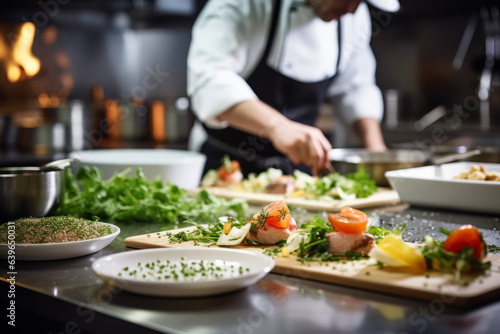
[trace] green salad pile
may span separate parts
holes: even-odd
[[[148,181],[139,167],[133,176],[128,176],[130,169],[117,173],[108,180],[103,180],[101,172],[98,168],[83,166],[74,177],[71,169],[66,169],[63,179],[63,185],[60,203],[56,215],[68,215],[76,217],[90,219],[98,216],[101,220],[122,221],[154,222],[175,224],[190,220],[201,222],[210,222],[215,217],[232,213],[237,216],[244,216],[248,207],[247,201],[239,199],[227,200],[215,197],[205,191],[201,191],[198,195],[189,195],[187,191],[169,182],[164,182],[159,179]]]

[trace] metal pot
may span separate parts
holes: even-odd
[[[41,217],[45,216],[57,207],[60,196],[62,183],[63,169],[58,169],[45,171],[37,167],[9,167],[5,168],[0,168],[0,222],[5,222],[28,216]]]
[[[446,163],[471,157],[481,152],[477,150],[440,156],[433,156],[430,152],[418,150],[414,150],[394,149],[383,152],[376,152],[363,149],[332,149],[329,153],[330,161],[337,172],[344,174],[355,172],[358,168],[362,167],[376,182],[380,186],[390,186],[384,175],[386,171],[417,167],[429,165]]]

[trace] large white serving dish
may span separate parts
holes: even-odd
[[[95,261],[92,265],[93,271],[104,280],[121,287],[126,291],[145,295],[161,297],[195,297],[206,296],[224,293],[244,288],[254,284],[272,270],[276,262],[270,257],[260,253],[241,250],[218,248],[190,247],[188,248],[166,248],[128,251],[103,257]],[[228,273],[224,278],[206,278],[198,277],[185,279],[181,277],[177,282],[172,279],[163,279],[164,272],[159,279],[149,274],[145,266],[151,263],[162,265],[168,261],[169,265],[178,264],[182,261],[201,261],[218,262],[220,266],[235,267],[241,266],[246,269],[241,273],[237,271],[233,274]],[[138,273],[132,276],[127,274],[137,269]]]
[[[77,169],[84,165],[91,166],[95,166],[101,169],[104,179],[109,179],[117,172],[121,172],[131,166],[130,174],[134,173],[137,168],[141,167],[147,179],[151,181],[159,177],[164,181],[169,181],[184,189],[193,189],[198,187],[200,183],[206,159],[205,155],[198,152],[182,150],[160,149],[105,149],[101,150],[92,150],[73,152],[70,156],[79,160],[72,165]]]
[[[104,223],[110,226],[112,233],[102,237],[86,240],[56,243],[32,244],[15,244],[14,252],[15,260],[18,261],[36,261],[57,260],[73,258],[88,255],[96,252],[102,249],[112,242],[120,233],[120,228],[116,225]],[[5,244],[0,244],[0,258],[7,259],[9,255],[9,245]]]
[[[462,171],[466,171],[470,169],[471,165],[483,165],[487,171],[493,171],[500,172],[500,164],[471,162],[459,162],[447,164],[405,169],[385,172],[385,175],[391,185],[398,193],[402,201],[415,205],[449,209],[463,210],[484,213],[491,213],[496,214],[500,213],[500,182],[490,181],[483,181],[456,179],[452,178],[457,175]]]

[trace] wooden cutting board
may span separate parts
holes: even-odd
[[[468,307],[498,298],[500,294],[500,255],[489,255],[486,259],[492,262],[492,267],[489,273],[478,276],[464,277],[465,284],[454,284],[452,275],[438,272],[430,272],[426,275],[416,275],[380,269],[376,266],[367,264],[367,260],[331,262],[327,265],[316,262],[300,263],[293,255],[288,258],[275,256],[276,265],[272,272],[285,275],[335,284],[424,300],[437,301],[447,304]],[[203,245],[196,246],[191,242],[171,244],[165,234],[193,230],[195,226],[181,229],[150,233],[126,238],[125,243],[127,247],[143,249],[163,247],[167,248],[188,247],[208,247]],[[230,248],[262,252],[261,246],[236,246]]]
[[[249,203],[265,205],[278,200],[282,200],[286,201],[287,205],[296,206],[311,210],[340,211],[343,207],[348,206],[359,209],[397,203],[400,199],[397,192],[389,188],[379,188],[378,192],[366,198],[360,198],[352,200],[324,200],[308,199],[301,197],[294,197],[277,194],[257,193],[218,187],[203,188],[214,196],[231,199],[236,198],[246,199]],[[194,191],[199,192],[201,188]]]

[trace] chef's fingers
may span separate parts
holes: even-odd
[[[313,137],[311,141],[312,142],[311,151],[312,165],[317,172],[322,169],[327,168],[329,161],[328,153],[331,148],[331,144],[320,130],[316,128],[313,132]]]

